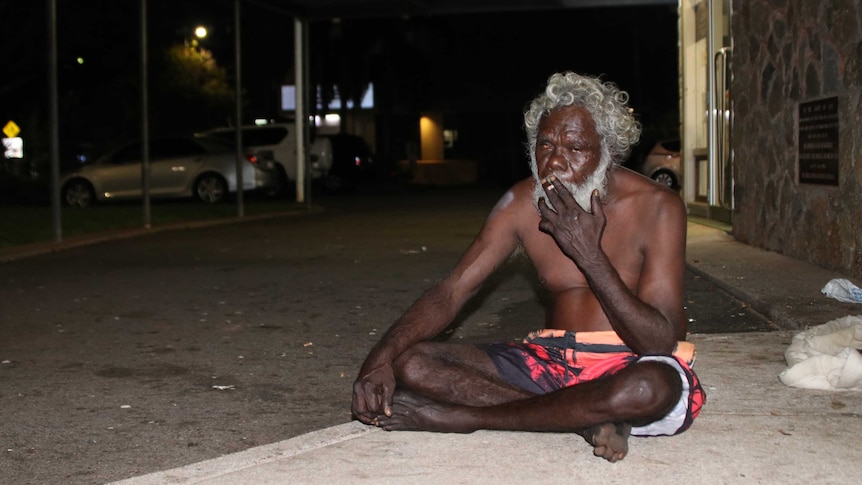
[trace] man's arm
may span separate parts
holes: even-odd
[[[683,306],[685,250],[685,213],[680,199],[674,195],[675,199],[665,201],[656,210],[656,218],[646,225],[649,234],[644,234],[643,261],[636,293],[628,289],[605,255],[599,263],[584,270],[588,280],[616,332],[636,353],[644,355],[651,354],[670,355],[677,341],[685,339],[686,323]]]
[[[685,212],[681,202],[671,194],[657,193],[652,202],[658,202],[650,221],[630,221],[642,225],[646,233],[637,241],[633,241],[632,251],[643,251],[643,258],[636,293],[628,288],[602,248],[601,241],[607,221],[597,194],[592,197],[592,214],[582,210],[561,184],[553,180],[544,184],[550,201],[557,210],[553,211],[541,203],[542,221],[539,228],[554,237],[563,252],[573,260],[587,279],[615,331],[632,350],[639,354],[671,354],[677,340],[684,339],[686,325],[682,301],[683,297],[685,248]]]
[[[511,213],[516,210],[513,191],[509,191],[495,206],[477,237],[472,243],[451,273],[442,281],[423,294],[384,334],[368,355],[354,384],[352,411],[361,422],[371,423],[381,414],[389,415],[395,387],[395,380],[392,364],[403,352],[418,342],[429,340],[441,332],[452,322],[467,300],[477,292],[481,285],[514,250],[519,241],[514,223],[518,218]]]

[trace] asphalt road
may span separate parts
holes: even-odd
[[[472,239],[500,192],[492,190],[448,190],[376,195],[350,195],[317,200],[326,212],[154,234],[63,251],[0,265],[0,411],[0,481],[7,483],[101,483],[192,463],[349,421],[351,382],[366,353],[389,324],[427,287],[446,273]],[[447,338],[467,343],[520,337],[541,323],[541,296],[526,257],[515,257],[492,279],[447,334]],[[689,273],[686,305],[693,333],[770,330],[770,324],[743,303]]]

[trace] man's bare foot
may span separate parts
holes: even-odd
[[[594,455],[604,458],[610,462],[616,462],[623,459],[626,455],[628,450],[628,439],[630,435],[631,425],[627,424],[620,424],[606,423],[586,430],[583,435],[588,442],[594,446]]]
[[[439,432],[469,433],[477,429],[468,423],[470,417],[469,413],[470,407],[441,403],[433,400],[404,390],[397,390],[393,398],[392,417],[380,416],[377,425],[387,431],[417,430]]]

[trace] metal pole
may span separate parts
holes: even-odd
[[[141,0],[140,5],[141,65],[141,161],[142,202],[143,208],[143,225],[146,229],[151,227],[150,183],[149,142],[150,137],[149,130],[148,101],[148,73],[147,22],[147,0]]]
[[[236,100],[235,113],[236,135],[236,174],[237,214],[239,218],[244,217],[243,177],[244,157],[242,145],[242,106],[241,99],[242,95],[241,70],[241,24],[240,19],[241,13],[240,0],[235,0],[235,9],[234,16],[235,26],[234,30],[235,36],[235,82]]]
[[[303,63],[303,97],[306,116],[302,119],[309,124],[303,123],[304,126],[310,126],[312,122],[309,115],[314,109],[312,104],[311,96],[312,88],[311,88],[309,67],[310,65],[309,40],[308,42],[309,29],[306,23],[303,29],[302,41]],[[306,156],[304,159],[307,165],[310,159],[311,143],[311,127],[305,131],[306,148]],[[306,186],[306,207],[310,209],[312,201],[311,177],[306,177],[307,181]]]
[[[303,56],[303,23],[299,18],[295,18],[294,23],[294,33],[295,43],[294,47],[295,63],[295,102],[296,106],[295,111],[295,123],[297,152],[296,201],[302,203],[305,199],[305,181],[306,175],[305,171],[306,163],[305,130],[305,113],[304,104],[305,96]]]
[[[48,0],[48,28],[49,38],[48,61],[49,74],[50,148],[51,199],[53,219],[54,240],[58,243],[62,241],[62,228],[59,186],[59,120],[58,97],[57,48],[57,9],[56,0]]]
[[[719,205],[719,201],[717,191],[719,188],[717,182],[718,173],[717,164],[717,130],[715,90],[716,84],[716,71],[714,62],[707,62],[707,97],[708,119],[708,164],[709,168],[708,185],[708,203],[710,207]],[[707,0],[706,5],[708,9],[708,18],[707,59],[711,59],[715,52],[715,29],[714,0]]]

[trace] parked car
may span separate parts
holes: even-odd
[[[373,160],[370,148],[363,138],[353,135],[340,133],[328,135],[320,135],[320,137],[329,140],[332,160],[330,170],[323,180],[324,187],[331,192],[336,192],[355,189],[363,178],[371,176],[373,169]]]
[[[657,182],[674,190],[678,190],[681,186],[681,180],[680,165],[681,161],[680,152],[680,139],[667,139],[656,143],[645,158],[641,168],[641,173],[649,177]]]
[[[153,198],[195,197],[203,202],[214,203],[224,200],[229,193],[236,192],[237,187],[235,146],[213,138],[198,136],[151,138],[149,148],[150,167],[149,192]],[[135,141],[111,151],[92,162],[84,164],[64,175],[61,181],[61,194],[63,202],[69,206],[85,207],[99,201],[128,198],[138,198],[142,196],[141,156],[141,141]],[[247,154],[243,164],[243,190],[274,190],[278,183],[274,162]]]
[[[280,174],[282,187],[290,188],[295,184],[297,175],[297,155],[295,127],[295,123],[277,123],[264,125],[242,125],[242,144],[259,156],[272,159],[277,163],[276,167]],[[332,165],[332,150],[328,139],[317,135],[309,147],[310,159],[310,173],[306,175],[314,180],[326,177],[330,172]],[[204,135],[218,138],[231,143],[235,142],[236,132],[235,127],[222,127],[203,132]]]

